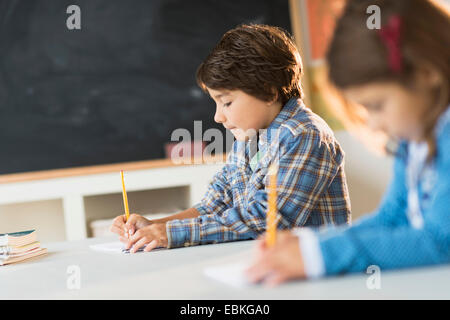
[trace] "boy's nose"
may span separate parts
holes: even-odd
[[[218,107],[216,107],[216,112],[214,118],[215,122],[220,123],[224,123],[226,119],[223,114],[220,110],[220,108]]]

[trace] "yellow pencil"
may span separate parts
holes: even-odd
[[[127,197],[126,188],[125,190],[124,175],[123,170],[121,170],[121,176],[123,192],[123,199],[124,205],[126,216],[126,220],[130,219],[129,218],[129,210]]]
[[[277,189],[276,191],[277,183],[277,173],[278,169],[276,165],[271,164],[268,171],[269,178],[268,193],[268,211],[266,217],[266,243],[268,247],[273,247],[276,241],[277,215],[277,208],[276,204],[277,198]]]

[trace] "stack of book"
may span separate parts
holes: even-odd
[[[29,231],[18,232],[6,234],[0,234],[0,266],[17,262],[33,257],[47,253],[47,248],[41,248],[41,244],[37,239],[37,235],[35,230],[27,230]]]

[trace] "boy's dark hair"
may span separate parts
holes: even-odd
[[[334,86],[340,89],[377,82],[396,82],[406,87],[410,87],[414,78],[414,74],[423,63],[433,66],[442,75],[442,86],[436,89],[436,104],[432,106],[424,119],[425,129],[425,136],[430,148],[429,156],[435,152],[435,143],[433,135],[433,129],[440,114],[445,110],[449,103],[450,67],[450,23],[448,9],[430,0],[349,0],[340,19],[337,23],[327,54],[327,60],[329,68],[329,78]],[[385,42],[380,35],[380,30],[367,28],[366,22],[369,16],[366,11],[370,5],[376,5],[380,8],[382,28],[390,23],[393,17],[401,19],[402,26],[399,41],[399,51],[402,67],[399,72],[395,72],[390,64],[389,51]],[[356,118],[355,109],[346,105],[348,118]]]
[[[278,27],[263,25],[252,24],[248,25],[241,25],[225,33],[220,41],[204,61],[198,68],[196,76],[198,85],[206,92],[207,87],[213,89],[241,90],[263,101],[277,100],[284,104],[292,97],[303,98],[301,85],[302,65],[300,56],[292,38],[285,31]]]

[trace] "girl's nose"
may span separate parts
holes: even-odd
[[[374,116],[370,116],[368,120],[368,125],[371,130],[376,131],[385,131],[385,128],[383,122],[380,118],[381,117]]]

